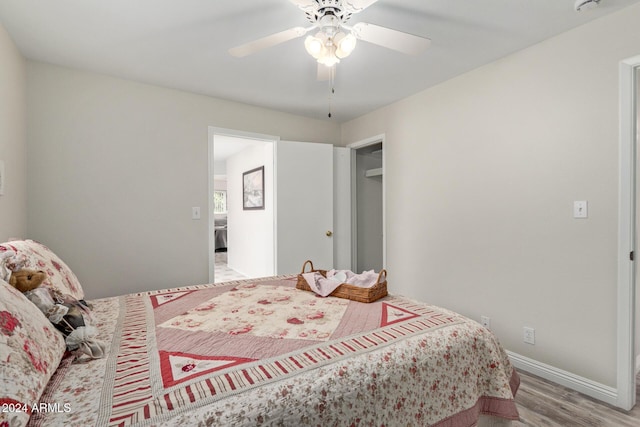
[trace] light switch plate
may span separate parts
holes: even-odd
[[[574,218],[587,218],[588,216],[588,205],[587,201],[574,201],[573,214]]]
[[[195,220],[199,220],[201,217],[200,211],[200,207],[192,207],[192,219]]]

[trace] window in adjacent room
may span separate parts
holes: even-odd
[[[217,214],[222,213],[226,213],[227,211],[226,200],[226,191],[219,190],[215,190],[217,191],[214,191],[214,213]]]

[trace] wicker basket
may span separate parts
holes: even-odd
[[[376,284],[369,288],[364,288],[344,283],[337,287],[329,296],[347,299],[360,302],[367,303],[375,301],[387,295],[387,289],[386,270],[382,269],[379,273]],[[311,261],[307,260],[303,265],[301,273],[298,275],[296,287],[298,289],[312,292],[312,290],[302,275],[302,274],[312,272],[317,272],[326,277],[326,270],[315,270]],[[309,264],[311,271],[305,271]]]

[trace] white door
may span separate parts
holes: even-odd
[[[276,221],[276,274],[296,274],[300,272],[303,264],[307,259],[312,261],[315,268],[328,269],[333,268],[333,146],[330,144],[277,141],[276,146]]]

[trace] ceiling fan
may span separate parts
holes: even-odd
[[[352,15],[360,12],[379,0],[289,0],[302,10],[312,25],[308,27],[296,27],[264,37],[248,43],[230,49],[229,53],[235,57],[242,57],[305,35],[311,31],[318,30],[317,34],[308,36],[305,40],[305,47],[308,53],[316,59],[319,64],[327,67],[318,67],[318,78],[324,80],[327,75],[326,68],[332,69],[341,59],[346,57],[356,48],[357,39],[408,54],[418,54],[425,50],[431,43],[430,39],[368,23],[360,22],[352,26],[346,25]]]

